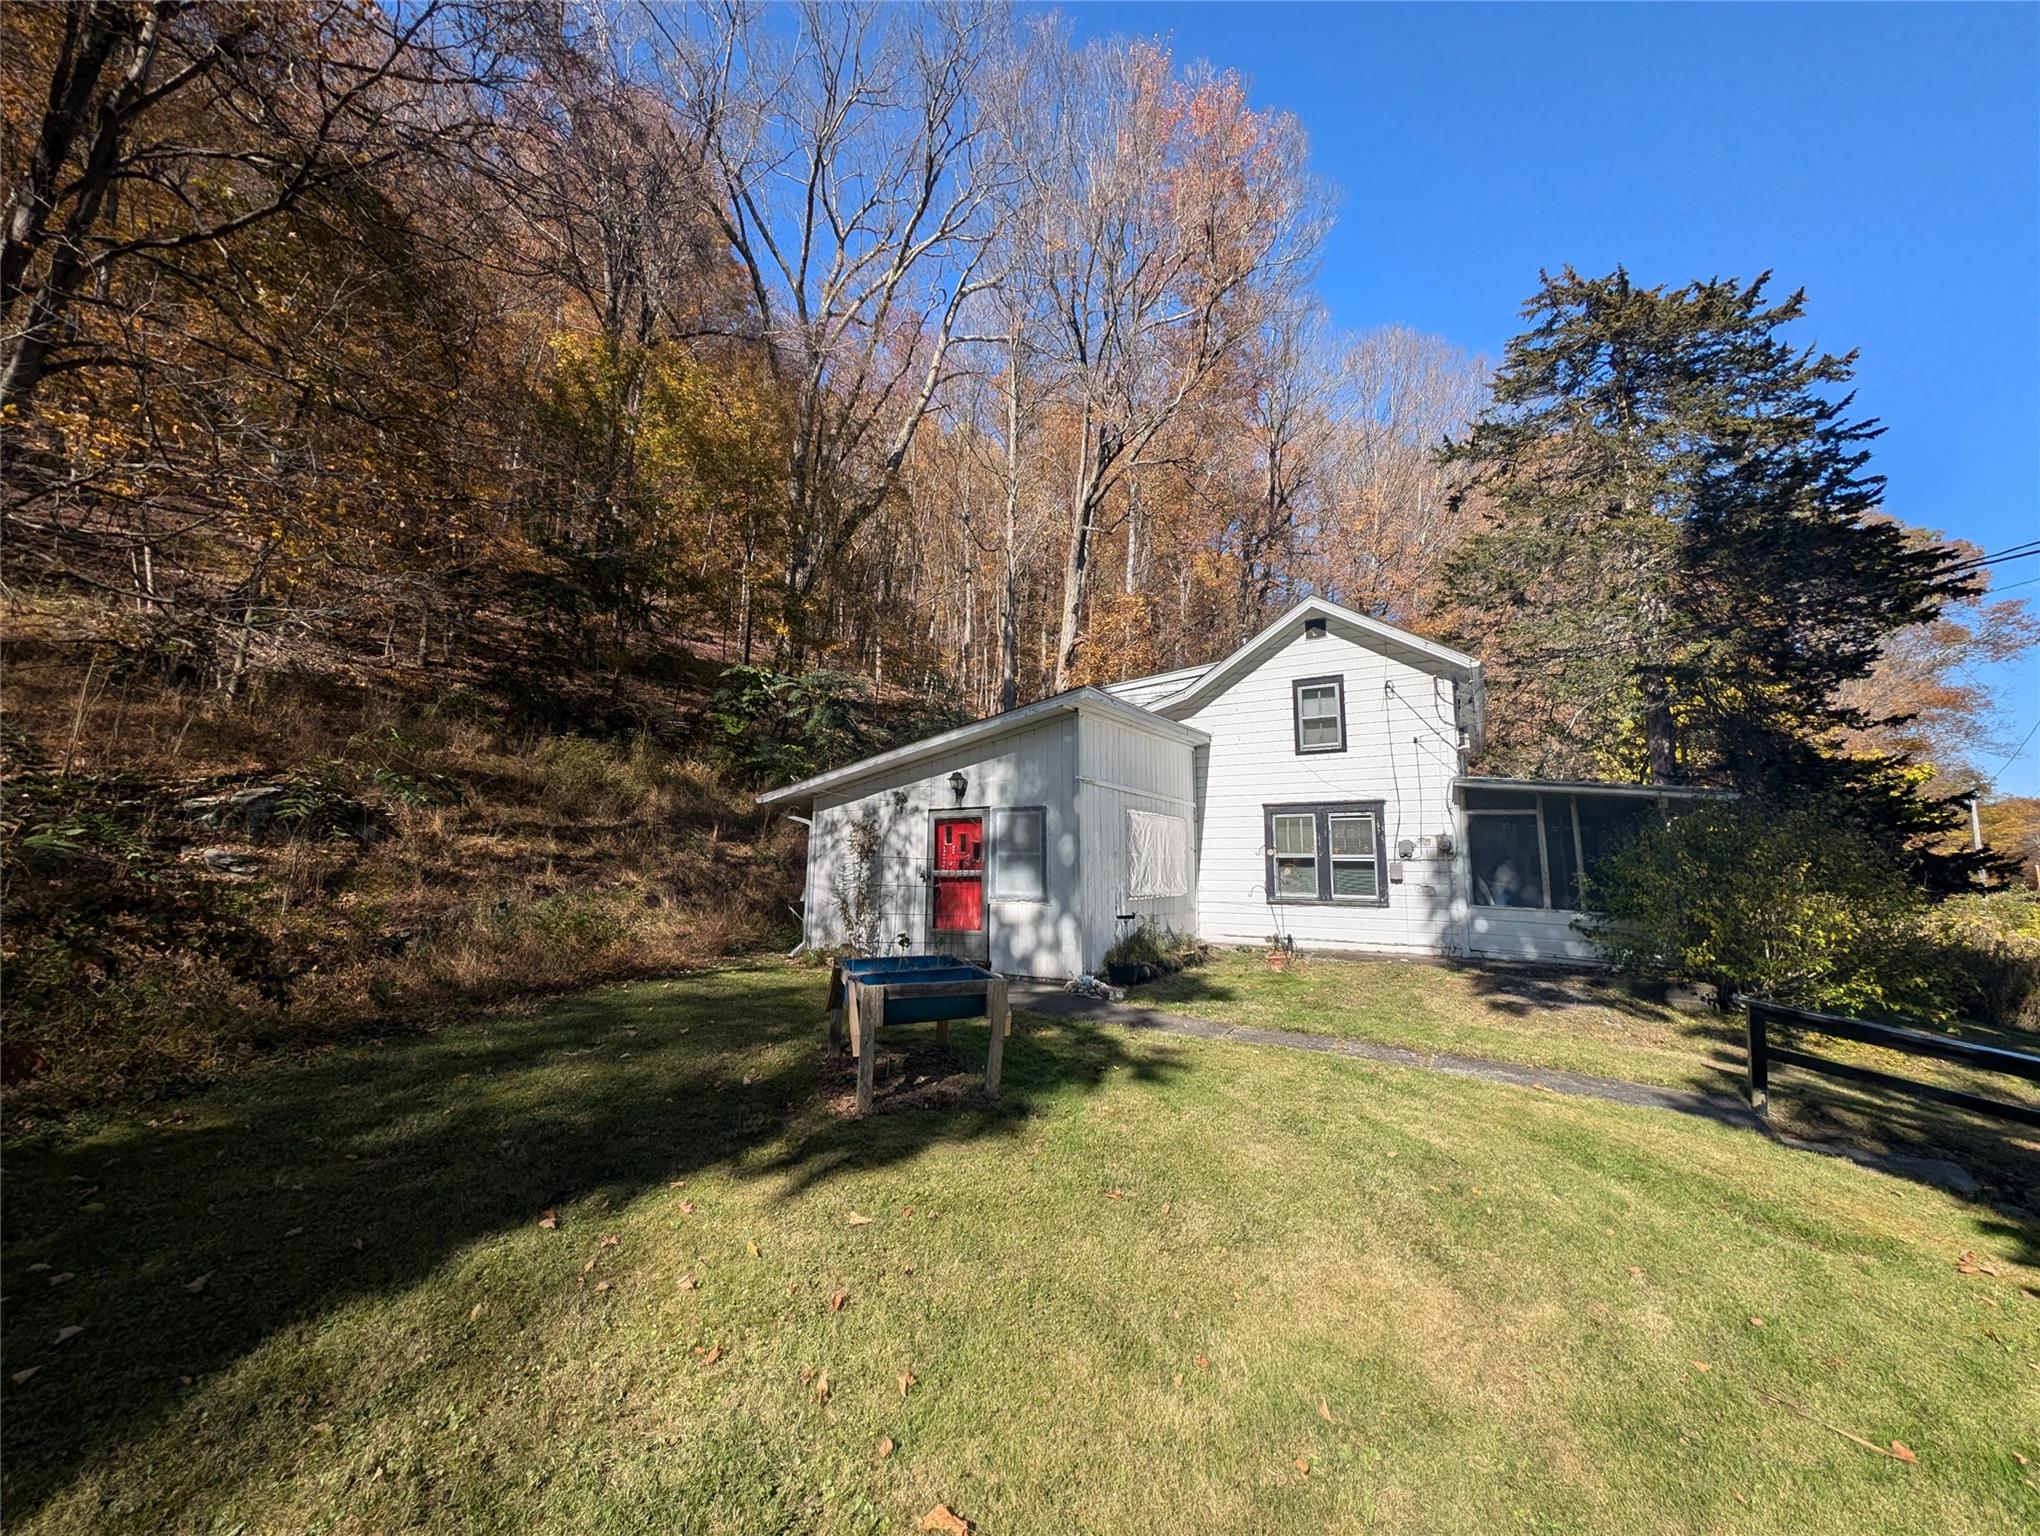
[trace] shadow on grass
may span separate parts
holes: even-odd
[[[1991,1211],[1994,1224],[2019,1243],[2023,1261],[2040,1265],[2040,1226],[2025,1215],[2040,1208],[2040,1143],[2016,1127],[1899,1094],[1774,1068],[1772,1130],[1857,1155],[1890,1175],[1938,1187]],[[1740,1015],[1674,1008],[1647,982],[1583,971],[1454,960],[1430,962],[1468,979],[1475,997],[1497,1013],[1524,1020],[1543,1014],[1559,1034],[1568,1009],[1605,1008],[1648,1027],[1654,1049],[1684,1053],[1686,1086],[1668,1093],[1640,1083],[1634,1096],[1602,1095],[1755,1130],[1759,1123],[1747,1112],[1746,1028]],[[1113,1016],[1126,1025],[1219,1034],[1238,1042],[1357,1054],[1415,1067],[1486,1063],[1502,1069],[1472,1075],[1561,1087],[1568,1076],[1619,1085],[1621,1078],[1510,1064],[1374,1041],[1364,1027],[1365,1016],[1382,1001],[1354,1005],[1350,1020],[1361,1027],[1338,1034],[1268,1030],[1174,1016],[1167,1011],[1183,1004],[1244,1002],[1252,991],[1194,966],[1153,985],[1134,988],[1117,1008],[1059,996],[1031,999],[1026,1006],[1057,1017]],[[2007,1096],[2007,1084],[1972,1075],[1961,1085],[1990,1096]],[[1980,1184],[1971,1190],[1936,1165],[1950,1162]],[[1815,1049],[1844,1056],[1853,1048],[1842,1042],[1818,1042]]]
[[[4,1370],[37,1376],[8,1391],[4,1497],[10,1520],[24,1520],[98,1460],[151,1433],[201,1380],[230,1369],[277,1333],[312,1324],[333,1311],[421,1284],[475,1241],[535,1224],[556,1210],[562,1227],[602,1220],[601,1211],[705,1169],[788,1178],[805,1189],[844,1171],[898,1163],[937,1143],[1010,1136],[1045,1097],[1095,1087],[1121,1065],[1153,1079],[1171,1064],[1094,1028],[1018,1029],[1008,1042],[1003,1100],[851,1120],[827,1112],[818,1098],[824,981],[819,973],[763,967],[731,969],[575,999],[525,1016],[484,1019],[425,1035],[329,1050],[310,1062],[274,1063],[240,1081],[134,1118],[80,1122],[7,1149]],[[960,1053],[972,1067],[982,1059],[982,1032],[958,1031]]]

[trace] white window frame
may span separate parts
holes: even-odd
[[[1042,904],[1048,902],[1046,807],[1036,806],[993,807],[988,814],[987,839],[990,855],[986,861],[986,898],[988,902]],[[1039,830],[1037,848],[1032,861],[1038,869],[1039,889],[1036,893],[1016,894],[1011,892],[1006,883],[1006,867],[1010,861],[1004,846],[1004,832],[1010,818],[1033,817]]]

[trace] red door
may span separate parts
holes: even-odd
[[[933,873],[933,928],[937,934],[978,933],[985,928],[985,914],[983,880],[983,817],[977,815],[939,819],[935,823],[935,853]]]

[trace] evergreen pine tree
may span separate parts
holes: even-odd
[[[1805,314],[1804,292],[1767,301],[1768,277],[1640,288],[1623,270],[1587,279],[1568,268],[1543,280],[1523,312],[1530,327],[1508,344],[1488,412],[1444,456],[1469,465],[1494,506],[1491,526],[1465,544],[1450,570],[1462,641],[1492,657],[1508,698],[1495,709],[1499,751],[1511,768],[1660,782],[1712,783],[1791,800],[1816,795],[1868,829],[1931,885],[1962,885],[1975,861],[1927,848],[1961,813],[1918,792],[1918,775],[1899,759],[1844,756],[1838,735],[1868,722],[1840,702],[1841,685],[1870,671],[1889,636],[1973,589],[1946,548],[1910,545],[1900,526],[1877,517],[1884,480],[1869,469],[1869,446],[1883,429],[1851,414],[1854,358],[1790,344],[1779,333]]]

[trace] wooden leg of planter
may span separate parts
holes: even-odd
[[[1006,980],[1002,977],[994,977],[987,985],[988,1051],[985,1075],[985,1090],[988,1099],[996,1100],[999,1095],[1004,1040],[1010,1026]]]
[[[831,1054],[840,1054],[843,1047],[844,1005],[844,981],[839,960],[832,963],[826,1004],[828,1025],[828,1045]]]
[[[845,984],[844,1011],[848,1049],[853,1056],[861,1055],[862,1023],[860,1003],[861,984],[849,979]]]
[[[938,1047],[946,1047],[949,1039],[949,1020],[945,1019],[936,1020],[935,1040]]]
[[[872,1104],[878,1038],[884,1015],[885,997],[882,988],[860,986],[856,989],[858,996],[857,1015],[862,1029],[857,1070],[856,1110],[859,1115],[869,1114]]]

